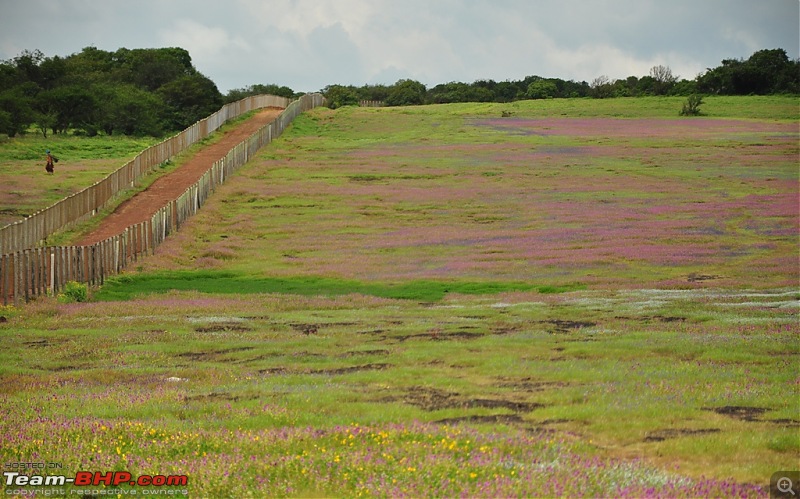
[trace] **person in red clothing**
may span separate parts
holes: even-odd
[[[54,162],[57,161],[55,157],[51,154],[50,150],[46,150],[46,166],[45,168],[48,173],[53,174],[54,172]]]

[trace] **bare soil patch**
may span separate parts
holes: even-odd
[[[289,375],[293,374],[308,375],[339,375],[365,371],[382,370],[392,367],[392,365],[387,363],[371,363],[362,365],[325,369],[292,369],[281,366],[273,367],[259,370],[258,373],[264,375]]]
[[[252,350],[254,347],[238,347],[234,348],[230,348],[205,352],[186,352],[177,354],[177,357],[186,358],[195,361],[199,361],[218,360],[220,357],[230,353]]]
[[[760,407],[742,406],[722,406],[724,407],[712,408],[707,409],[719,414],[728,416],[745,421],[753,422],[760,421],[760,416],[768,410]]]
[[[188,402],[195,401],[203,403],[224,401],[229,402],[233,402],[253,400],[259,398],[255,395],[243,396],[233,395],[229,393],[221,392],[213,392],[211,393],[194,395],[192,396],[185,396],[183,401]]]
[[[473,408],[506,409],[516,412],[529,412],[544,407],[541,403],[516,401],[501,399],[475,398],[465,397],[456,392],[452,392],[426,387],[415,387],[408,390],[402,401],[408,404],[413,405],[427,411],[456,408]]]
[[[220,323],[207,326],[201,326],[195,327],[195,331],[203,333],[232,331],[233,332],[243,332],[252,331],[252,328],[242,324],[238,323]]]
[[[702,435],[716,433],[720,432],[721,430],[717,428],[699,429],[677,428],[675,429],[663,429],[648,433],[643,441],[648,442],[656,442],[686,436]]]
[[[472,415],[459,417],[445,418],[434,421],[435,423],[444,424],[475,423],[500,424],[518,424],[523,422],[522,418],[516,414],[499,414],[497,415]]]
[[[577,321],[569,320],[554,319],[550,320],[546,320],[541,322],[552,326],[550,332],[554,334],[561,334],[568,333],[573,330],[597,326],[596,323],[587,321]]]
[[[516,391],[535,392],[539,392],[554,388],[561,388],[569,386],[569,383],[558,381],[543,381],[530,378],[524,378],[519,380],[503,379],[499,380],[497,387],[512,388]]]
[[[687,277],[687,282],[700,282],[713,280],[717,280],[723,277],[719,275],[703,274],[691,273]]]
[[[379,355],[383,356],[390,355],[391,351],[384,349],[373,349],[371,350],[349,351],[342,354],[337,357],[344,357],[342,358],[358,356]]]

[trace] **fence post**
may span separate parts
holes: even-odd
[[[0,254],[0,277],[3,279],[0,279],[0,288],[2,291],[3,305],[6,306],[8,302],[8,279],[9,275],[7,265],[7,256]]]
[[[21,268],[23,276],[23,282],[22,284],[24,293],[25,301],[28,302],[29,300],[29,273],[28,256],[29,250],[24,250],[22,254],[22,263]]]
[[[20,287],[21,274],[19,271],[19,265],[20,255],[18,251],[13,254],[13,279],[14,283],[13,287],[14,291],[14,305],[17,306],[19,302],[20,294],[19,289],[20,291],[21,285]]]

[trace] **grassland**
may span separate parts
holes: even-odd
[[[765,496],[772,472],[796,468],[800,454],[800,342],[798,320],[797,204],[798,108],[796,98],[708,98],[704,118],[678,119],[681,99],[577,100],[386,109],[317,109],[304,115],[216,193],[203,210],[135,271],[112,280],[87,303],[63,303],[51,298],[0,312],[4,348],[0,356],[0,454],[5,462],[60,462],[66,472],[124,470],[137,474],[188,474],[191,496],[653,496]]]
[[[51,205],[68,196],[83,189],[104,178],[135,157],[145,149],[164,139],[155,137],[111,136],[101,134],[94,137],[67,134],[49,135],[45,138],[32,130],[25,134],[11,138],[0,134],[0,227],[15,222]],[[223,125],[220,129],[145,176],[136,188],[121,194],[106,211],[113,211],[116,205],[145,188],[160,176],[180,166],[186,158],[197,152],[198,148],[211,144],[219,140],[225,132],[250,117],[254,113],[247,113]],[[45,150],[49,150],[60,159],[52,176],[44,171]],[[75,233],[58,235],[50,244],[68,244]],[[84,231],[96,224],[96,220],[83,225]]]
[[[156,143],[158,139],[100,136],[91,138],[68,135],[49,136],[45,138],[32,132],[23,136],[0,139],[0,227],[26,217],[100,180],[130,160],[143,150]],[[54,175],[48,175],[45,171],[45,152],[48,148],[59,158]]]

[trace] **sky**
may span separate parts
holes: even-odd
[[[393,84],[401,79],[418,80],[430,88],[440,83],[459,82],[520,80],[531,75],[589,82],[602,75],[614,79],[647,76],[654,65],[667,65],[678,78],[693,79],[706,69],[720,66],[723,59],[745,59],[760,49],[784,48],[792,59],[800,58],[800,0],[0,0],[0,60],[9,60],[25,50],[41,50],[45,56],[68,56],[90,46],[109,51],[125,48],[181,47],[189,51],[195,68],[215,82],[222,93],[255,84],[278,84],[300,92],[318,91],[329,85]]]

